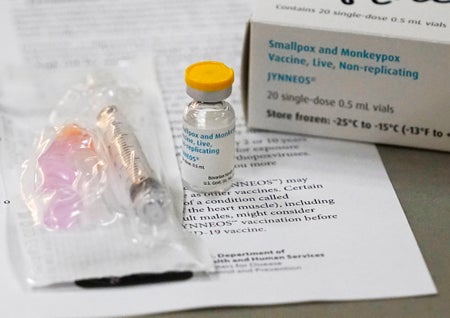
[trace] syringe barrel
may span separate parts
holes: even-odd
[[[121,175],[125,172],[126,176],[120,176],[128,178],[130,182],[129,186],[137,185],[147,179],[154,179],[155,173],[151,168],[134,133],[123,115],[121,114],[116,106],[108,106],[99,113],[97,123],[104,136],[105,143],[108,149],[111,159]]]
[[[165,189],[156,176],[155,172],[151,168],[131,127],[127,122],[125,117],[121,114],[116,106],[107,106],[99,114],[97,120],[97,125],[101,129],[111,160],[119,174],[120,179],[125,182],[132,202],[138,218],[144,220],[149,224],[158,224],[165,220],[164,206],[168,204],[168,197]]]

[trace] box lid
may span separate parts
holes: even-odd
[[[333,0],[266,0],[264,1],[253,1],[252,6],[253,13],[252,22],[263,22],[272,24],[304,27],[308,28],[384,36],[388,37],[401,38],[444,43],[450,43],[450,1],[444,0]]]

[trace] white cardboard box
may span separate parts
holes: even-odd
[[[389,0],[326,0],[268,1],[254,2],[252,17],[249,22],[244,52],[243,71],[244,105],[248,127],[254,128],[307,134],[440,150],[450,151],[450,3],[442,1]]]

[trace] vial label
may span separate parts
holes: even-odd
[[[182,163],[181,168],[184,181],[195,190],[210,190],[219,189],[231,181],[233,177],[234,171],[235,142],[235,127],[233,126],[227,128],[210,130],[200,129],[184,124],[182,136]]]

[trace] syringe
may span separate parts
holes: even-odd
[[[97,118],[97,125],[101,130],[112,161],[121,179],[129,189],[129,194],[135,210],[139,219],[144,221],[147,225],[154,225],[163,222],[166,218],[164,208],[168,203],[168,199],[166,191],[162,184],[158,180],[155,173],[149,164],[143,152],[139,142],[125,118],[119,111],[116,106],[109,106],[101,110]]]

